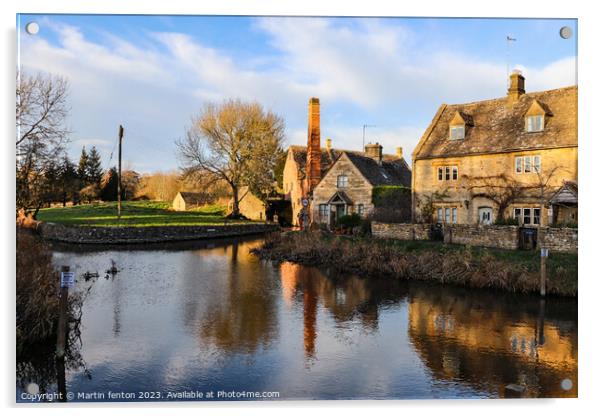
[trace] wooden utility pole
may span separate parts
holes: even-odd
[[[118,180],[117,185],[118,215],[118,219],[122,218],[121,217],[121,207],[122,209],[121,200],[121,172],[122,150],[122,142],[124,131],[123,125],[119,125],[119,136],[118,159]]]

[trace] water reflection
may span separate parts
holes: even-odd
[[[409,298],[409,337],[420,357],[438,379],[472,384],[504,398],[507,384],[517,384],[527,387],[526,395],[534,397],[575,397],[577,393],[577,332],[576,309],[569,307],[562,301],[555,299],[541,301],[525,297],[517,298],[484,292],[474,293],[458,289],[453,290],[434,287],[414,287]],[[566,378],[572,380],[573,388],[567,392],[561,388],[561,381]]]
[[[105,248],[99,251],[55,249],[56,264],[70,264],[80,277],[86,272],[101,273],[114,261],[119,272],[113,278],[97,280],[83,306],[81,354],[90,368],[91,379],[78,368],[66,368],[66,391],[89,392],[104,390],[131,392],[144,391],[216,390],[279,391],[282,399],[505,397],[508,383],[526,387],[526,397],[575,397],[577,392],[577,328],[576,301],[551,299],[541,303],[538,298],[509,296],[483,291],[473,291],[396,281],[336,275],[331,272],[289,263],[277,265],[259,261],[248,252],[262,241],[243,239],[136,250]],[[573,380],[573,388],[565,392],[559,383],[566,378]],[[86,282],[79,281],[77,290],[86,290]]]

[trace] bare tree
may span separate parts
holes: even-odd
[[[67,104],[68,84],[64,78],[39,74],[34,77],[18,71],[16,87],[16,143],[17,209],[30,209],[34,208],[36,213],[44,202],[42,195],[44,174],[58,162],[62,153],[69,131],[64,125],[68,112]]]
[[[543,214],[545,206],[556,188],[551,185],[553,181],[564,168],[560,166],[555,166],[544,171],[540,169],[535,172],[534,181],[521,181],[503,173],[499,175],[491,176],[480,176],[474,177],[463,175],[463,182],[467,184],[463,187],[470,192],[470,198],[483,197],[492,201],[496,206],[497,210],[496,221],[500,221],[504,219],[504,214],[510,205],[519,200],[527,198],[537,199],[540,204],[540,212]]]
[[[184,140],[176,142],[183,171],[186,176],[202,173],[215,182],[221,180],[228,184],[231,190],[233,202],[232,216],[239,217],[239,203],[244,195],[239,195],[240,186],[248,185],[249,189],[264,190],[272,186],[275,180],[274,169],[284,136],[284,120],[270,111],[265,111],[258,102],[244,102],[240,100],[228,100],[220,104],[206,104],[199,117],[195,119]]]

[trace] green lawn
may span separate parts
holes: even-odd
[[[225,206],[212,205],[184,212],[170,210],[170,203],[155,201],[124,201],[122,205],[122,213],[121,220],[117,221],[117,202],[111,202],[80,205],[69,207],[43,209],[39,211],[37,219],[43,221],[71,225],[106,226],[135,226],[139,227],[168,225],[173,226],[198,225],[211,225],[224,224]],[[228,220],[228,224],[245,222]]]

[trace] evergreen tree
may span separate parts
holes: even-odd
[[[87,173],[89,184],[100,184],[103,174],[100,155],[94,146],[93,146],[88,156],[87,167]]]
[[[104,201],[117,201],[117,171],[115,167],[113,167],[108,170],[104,174],[100,183],[100,198]]]
[[[77,175],[81,183],[82,187],[86,186],[89,182],[88,171],[88,163],[89,157],[84,146],[82,148],[82,152],[80,157],[78,166],[77,171]]]
[[[60,195],[63,206],[66,206],[67,201],[70,200],[75,204],[78,199],[78,193],[80,186],[80,182],[78,176],[76,167],[65,153],[61,162],[59,169],[59,180],[61,188],[61,195]]]

